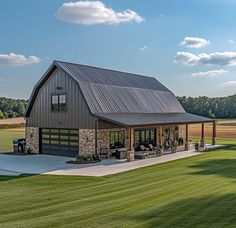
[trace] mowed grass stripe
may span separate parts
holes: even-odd
[[[219,151],[206,153],[202,155],[154,166],[143,168],[136,170],[103,178],[64,177],[44,176],[35,176],[9,180],[0,182],[0,189],[7,187],[10,198],[8,202],[5,197],[0,197],[3,204],[0,209],[0,223],[10,227],[16,226],[20,224],[26,227],[33,227],[39,224],[43,226],[53,226],[65,224],[69,224],[75,227],[92,227],[96,226],[100,227],[105,223],[105,227],[134,226],[140,226],[141,227],[165,224],[169,226],[177,222],[184,225],[200,224],[195,215],[196,211],[200,211],[199,216],[203,220],[207,220],[202,211],[207,209],[208,213],[214,213],[217,203],[213,205],[208,205],[216,198],[220,195],[233,198],[236,187],[233,179],[224,176],[221,172],[232,170],[232,174],[235,170],[234,161],[236,154],[233,149],[226,149]],[[209,161],[220,160],[231,159],[232,163],[224,165],[220,167],[211,167],[207,174],[199,174],[198,171],[204,171],[208,167],[195,168],[198,166]],[[232,209],[231,202],[219,204],[224,206],[225,210]],[[230,224],[232,221],[232,214],[225,218],[224,224]],[[13,197],[18,196],[25,192],[22,198]],[[174,209],[170,210],[169,205],[174,205]],[[217,213],[223,212],[220,208]],[[213,195],[213,199],[207,199]],[[193,219],[187,219],[192,215]],[[203,204],[201,199],[205,199]],[[157,215],[152,213],[156,211]]]

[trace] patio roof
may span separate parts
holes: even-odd
[[[203,117],[188,113],[169,113],[161,114],[149,113],[151,114],[143,113],[110,113],[108,114],[96,114],[96,116],[100,118],[99,119],[103,120],[122,126],[132,126],[153,125],[162,125],[175,124],[196,123],[200,123],[213,122],[214,120],[215,119],[211,119],[204,117]]]

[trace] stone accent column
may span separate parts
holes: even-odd
[[[205,136],[204,132],[205,134],[204,129],[204,123],[202,123],[201,130],[201,135],[200,146],[203,147],[205,146]]]
[[[135,157],[135,153],[134,150],[130,150],[132,151],[127,151],[127,160],[128,162],[132,162],[133,161]]]
[[[162,136],[163,132],[163,128],[161,127],[159,127],[159,145],[162,146],[163,144],[163,137]]]
[[[79,129],[79,155],[91,155],[95,154],[95,129]]]
[[[212,139],[212,145],[216,145],[216,121],[213,122],[213,126]]]
[[[26,127],[26,153],[28,149],[29,150],[32,152],[30,153],[34,153],[38,154],[39,152],[39,128],[37,127]]]
[[[185,135],[186,133],[185,138],[185,150],[189,150],[189,135],[188,128],[188,124],[186,124]]]
[[[157,126],[155,130],[156,130],[156,140],[155,138],[156,142],[156,146],[160,145],[159,144],[159,128]]]
[[[129,149],[129,132],[127,128],[113,128],[109,129],[98,129],[97,132],[97,151],[99,155],[100,149],[101,148],[110,148],[110,132],[117,131],[124,131],[125,135],[125,148]]]

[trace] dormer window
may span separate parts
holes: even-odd
[[[53,94],[51,98],[51,111],[66,111],[66,94]]]

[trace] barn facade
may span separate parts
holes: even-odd
[[[168,141],[178,140],[181,136],[183,139],[183,149],[189,149],[188,124],[202,123],[201,140],[201,144],[204,144],[204,123],[213,123],[212,143],[215,144],[216,134],[216,125],[214,120],[199,116],[187,113],[185,111],[172,92],[153,77],[149,77],[136,74],[128,73],[71,63],[58,61],[54,61],[47,71],[35,86],[32,93],[26,113],[26,147],[30,149],[33,153],[38,153],[54,155],[75,157],[79,154],[98,154],[102,147],[111,150],[115,150],[119,148],[125,148],[129,151],[135,151],[142,145],[149,145],[167,147]]]

